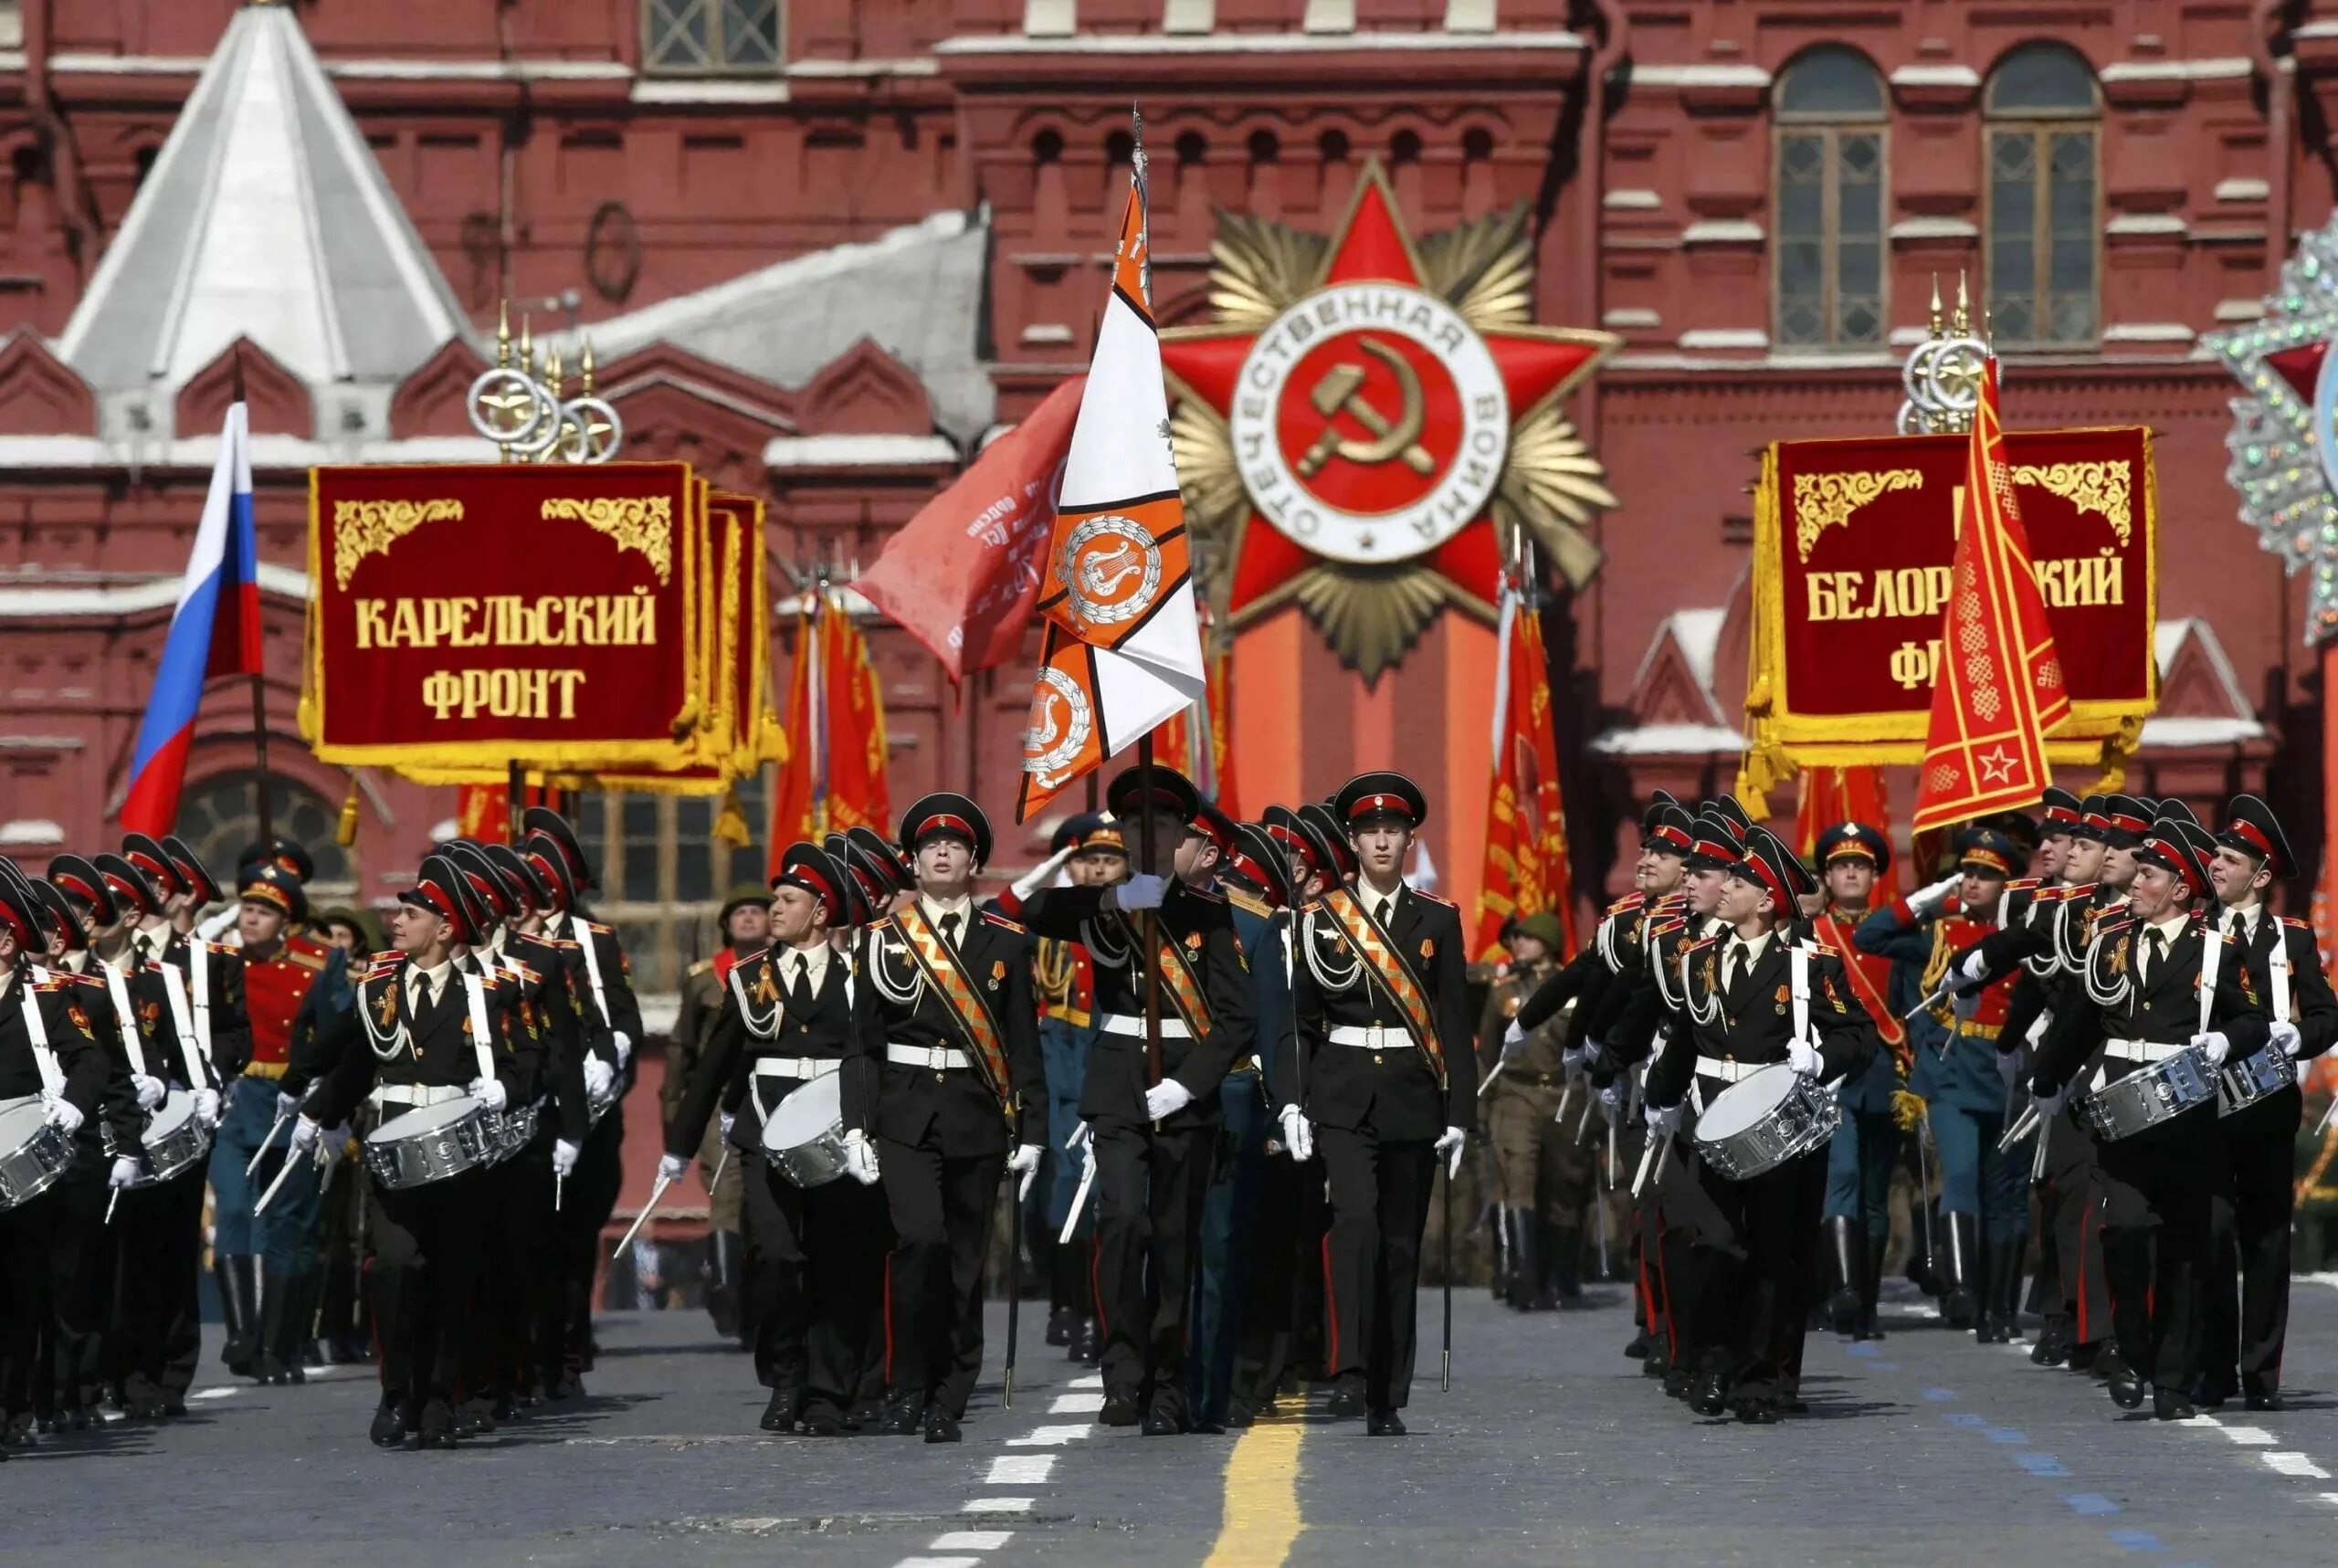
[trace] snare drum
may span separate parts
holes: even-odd
[[[2218,1115],[2227,1117],[2297,1084],[2296,1065],[2280,1046],[2273,1043],[2248,1058],[2227,1062],[2217,1073]]]
[[[763,1132],[763,1150],[790,1182],[801,1188],[814,1188],[832,1182],[845,1173],[839,1075],[832,1074],[807,1082],[786,1096],[765,1119]]]
[[[191,1168],[208,1155],[213,1134],[195,1118],[194,1095],[185,1089],[172,1089],[149,1115],[141,1136],[144,1154],[142,1174],[130,1184],[135,1189],[160,1185]]]
[[[533,1142],[540,1124],[540,1110],[536,1104],[530,1104],[500,1113],[490,1113],[490,1122],[497,1151],[494,1160],[499,1163],[520,1154]]]
[[[38,1095],[0,1101],[0,1212],[13,1208],[45,1192],[65,1173],[72,1160],[72,1140],[46,1121],[46,1106]]]
[[[595,1127],[603,1118],[618,1101],[622,1093],[622,1079],[614,1077],[609,1087],[602,1095],[595,1096],[588,1091],[587,1105],[587,1128]]]
[[[491,1163],[499,1155],[499,1144],[487,1110],[476,1100],[467,1097],[410,1110],[384,1121],[363,1145],[366,1170],[386,1189],[402,1189],[441,1180]]]
[[[2099,1136],[2110,1142],[2126,1138],[2173,1120],[2175,1116],[2214,1101],[2217,1097],[2217,1077],[2198,1047],[2187,1047],[2167,1058],[2149,1065],[2089,1093],[2082,1101],[2087,1117]]]
[[[1694,1141],[1697,1154],[1722,1176],[1740,1181],[1762,1174],[1827,1144],[1841,1122],[1841,1108],[1833,1094],[1783,1063],[1754,1072],[1717,1095],[1696,1119]]]

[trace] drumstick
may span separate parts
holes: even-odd
[[[726,1140],[721,1142],[717,1163],[708,1180],[710,1194],[718,1184],[725,1167],[731,1149]]]
[[[1911,1020],[1919,1014],[1935,1005],[1951,995],[1952,988],[1944,985],[1901,1016],[1901,1021],[1905,1022]]]
[[[2001,1138],[1996,1151],[2002,1155],[2007,1152],[2039,1125],[2040,1114],[2034,1101],[2016,1120]]]
[[[559,1212],[562,1207],[564,1185],[564,1173],[555,1173],[555,1213]]]
[[[1564,1125],[1567,1110],[1571,1101],[1574,1082],[1570,1079],[1563,1085],[1562,1097],[1554,1115],[1554,1124]]]
[[[638,1232],[654,1212],[656,1207],[672,1183],[672,1178],[661,1175],[657,1181],[648,1202],[634,1223],[614,1249],[612,1258],[623,1254],[632,1242]]]
[[[278,1132],[282,1130],[290,1117],[289,1112],[279,1112],[267,1137],[263,1139],[247,1165],[245,1173],[247,1178],[253,1175],[258,1163]]]
[[[1649,1172],[1650,1162],[1655,1158],[1662,1141],[1652,1132],[1644,1145],[1643,1154],[1638,1165],[1630,1191],[1636,1200],[1642,1194]]]
[[[1096,1163],[1091,1150],[1083,1162],[1082,1173],[1058,1240],[1058,1245],[1069,1245],[1071,1241],[1092,1185]]]
[[[1507,1066],[1507,1060],[1499,1060],[1491,1071],[1488,1073],[1479,1086],[1477,1092],[1480,1099],[1491,1088]]]
[[[105,1226],[110,1226],[122,1188],[117,1186],[111,1189],[103,1222]]]
[[[297,1163],[292,1152],[289,1151],[277,1176],[256,1204],[253,1212],[255,1215],[264,1211]]]

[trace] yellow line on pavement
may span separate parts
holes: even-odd
[[[1287,1559],[1302,1526],[1298,1493],[1299,1459],[1306,1426],[1300,1417],[1264,1420],[1249,1428],[1237,1443],[1227,1463],[1223,1525],[1204,1568],[1279,1568]]]

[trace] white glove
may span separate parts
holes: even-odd
[[[1026,1143],[1018,1146],[1007,1163],[1007,1170],[1020,1175],[1037,1171],[1044,1152],[1043,1145]]]
[[[1083,1120],[1077,1124],[1073,1132],[1067,1140],[1067,1151],[1083,1151],[1092,1143],[1092,1130],[1088,1122]]]
[[[1165,900],[1166,879],[1157,875],[1141,872],[1132,874],[1112,889],[1115,904],[1121,911],[1132,912],[1159,909]]]
[[[690,1161],[684,1156],[669,1153],[661,1156],[658,1170],[658,1181],[669,1183],[679,1180],[687,1171]]]
[[[1595,1091],[1605,1117],[1611,1124],[1619,1124],[1624,1116],[1627,1103],[1627,1084],[1619,1079]]]
[[[1511,1048],[1522,1043],[1526,1037],[1524,1030],[1514,1016],[1509,1022],[1501,1037],[1501,1046],[1504,1056],[1510,1053]]]
[[[2067,1098],[2067,1088],[2049,1094],[2038,1094],[2033,1089],[2033,1102],[2042,1121],[2048,1121],[2059,1115],[2064,1108]]]
[[[1987,972],[1986,954],[1977,946],[1959,960],[1956,968],[1957,978],[1966,986],[1978,985]]]
[[[597,1100],[606,1098],[614,1087],[616,1073],[606,1060],[597,1056],[587,1056],[584,1065],[584,1076],[587,1098]]]
[[[618,1066],[621,1069],[628,1061],[633,1049],[633,1043],[628,1034],[621,1030],[613,1031],[612,1038],[618,1060]]]
[[[736,1112],[722,1112],[720,1118],[721,1138],[726,1142],[730,1140],[736,1120]]]
[[[1448,1126],[1443,1135],[1434,1142],[1433,1151],[1445,1156],[1448,1168],[1448,1180],[1457,1176],[1462,1161],[1468,1135],[1460,1127]]]
[[[1824,1062],[1820,1052],[1806,1041],[1796,1039],[1789,1044],[1787,1060],[1789,1065],[1796,1074],[1815,1079],[1822,1076]]]
[[[1644,1121],[1650,1135],[1660,1139],[1670,1137],[1678,1128],[1682,1119],[1682,1108],[1680,1104],[1660,1108],[1651,1104],[1643,1107]]]
[[[2301,1033],[2293,1024],[2286,1022],[2276,1022],[2270,1026],[2270,1043],[2293,1059],[2300,1056],[2303,1044]]]
[[[1313,1152],[1311,1127],[1300,1107],[1294,1104],[1284,1108],[1280,1114],[1286,1146],[1294,1160],[1302,1163],[1310,1159]]]
[[[277,1120],[288,1120],[299,1114],[302,1101],[280,1090],[276,1093],[275,1110]]]
[[[2004,1087],[2010,1092],[2021,1077],[2023,1063],[2020,1050],[1999,1051],[1996,1058],[1996,1068]]]
[[[1147,1120],[1158,1121],[1186,1107],[1194,1099],[1191,1091],[1174,1079],[1166,1079],[1146,1090],[1145,1108]]]
[[[108,1184],[110,1187],[117,1189],[127,1188],[138,1180],[142,1171],[136,1159],[126,1156],[120,1156],[113,1161],[109,1172]]]
[[[69,1136],[79,1131],[84,1121],[83,1113],[68,1100],[59,1097],[48,1100],[45,1113],[46,1122]]]
[[[468,1093],[488,1110],[499,1112],[506,1109],[508,1102],[508,1091],[499,1079],[481,1078],[472,1081],[468,1088]]]
[[[581,1152],[580,1145],[564,1139],[557,1139],[552,1152],[552,1165],[556,1176],[563,1178],[574,1172]]]
[[[873,1185],[879,1182],[880,1174],[877,1152],[863,1130],[854,1129],[845,1134],[841,1143],[848,1174],[864,1185]]]
[[[132,1079],[139,1108],[142,1110],[152,1110],[166,1098],[167,1089],[162,1080],[147,1075],[132,1073]]]
[[[290,1140],[290,1152],[296,1154],[311,1147],[319,1138],[321,1129],[318,1122],[306,1115],[301,1115],[295,1120]]]
[[[1589,1047],[1585,1045],[1565,1048],[1562,1053],[1563,1074],[1569,1079],[1579,1078],[1585,1072]]]
[[[1909,908],[1916,914],[1922,915],[1940,906],[1962,880],[1962,872],[1956,872],[1912,894],[1908,900]]]
[[[1952,1014],[1961,1021],[1969,1021],[1977,1016],[1981,1002],[1980,993],[1974,990],[1959,990],[1953,993],[1951,1000]]]
[[[216,1089],[205,1088],[195,1091],[193,1100],[193,1113],[198,1124],[205,1129],[216,1128],[221,1120],[220,1097]]]
[[[345,1148],[353,1135],[353,1130],[346,1121],[336,1127],[324,1130],[321,1134],[319,1152],[321,1161],[331,1157],[331,1152],[336,1152]]]
[[[2201,1049],[2211,1066],[2221,1068],[2231,1051],[2231,1042],[2226,1035],[2218,1030],[2194,1036],[2189,1044]]]
[[[1031,871],[1010,885],[1016,900],[1027,900],[1039,890],[1051,885],[1063,866],[1074,855],[1079,852],[1081,846],[1074,841],[1033,868]]]

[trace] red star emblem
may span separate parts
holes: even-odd
[[[1163,333],[1162,355],[1174,395],[1199,400],[1228,423],[1248,505],[1235,533],[1227,612],[1238,623],[1281,604],[1302,572],[1327,560],[1364,566],[1416,559],[1445,579],[1449,597],[1490,618],[1502,566],[1489,513],[1513,428],[1579,384],[1618,343],[1605,331],[1502,324],[1477,327],[1435,292],[1378,164],[1367,166],[1313,281],[1270,327],[1185,329]],[[1396,289],[1374,299],[1346,285],[1393,284],[1421,297],[1409,312]],[[1261,455],[1275,473],[1261,479]]]

